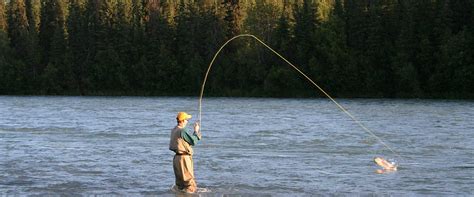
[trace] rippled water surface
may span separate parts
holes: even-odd
[[[474,102],[466,101],[402,100],[338,100],[343,106],[401,156],[401,158],[391,152],[326,99],[261,99],[239,98],[205,98],[203,102],[202,123],[203,140],[195,147],[195,172],[199,186],[210,190],[200,196],[242,195],[303,196],[316,194],[437,195],[473,195],[474,179]],[[151,97],[13,97],[0,97],[0,194],[29,195],[88,195],[101,194],[174,196],[170,189],[174,181],[172,166],[173,154],[168,148],[170,130],[176,125],[175,116],[178,111],[186,111],[194,115],[192,121],[197,119],[197,98]],[[400,166],[398,172],[386,174],[373,173],[377,168],[371,159],[377,155],[395,160]]]

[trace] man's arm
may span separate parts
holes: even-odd
[[[191,145],[194,146],[200,139],[200,135],[199,138],[195,131],[193,135],[192,133],[192,135],[187,132],[187,129],[183,129],[181,133],[181,137],[187,142]]]

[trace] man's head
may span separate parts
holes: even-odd
[[[181,124],[182,126],[186,126],[188,119],[192,118],[193,117],[185,112],[179,112],[177,115],[176,119],[178,124]]]

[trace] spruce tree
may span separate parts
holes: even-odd
[[[170,79],[176,77],[171,74],[176,65],[176,62],[173,51],[173,47],[174,32],[168,18],[170,6],[167,2],[163,2],[156,0],[149,0],[145,6],[145,35],[148,41],[145,45],[144,56],[140,61],[144,68],[142,72],[136,74],[142,77],[146,81],[143,85],[143,90],[154,94],[163,95],[172,90],[173,85],[168,81],[175,81]]]
[[[4,1],[0,1],[0,94],[6,94],[10,93],[12,86],[11,81],[11,51],[9,45],[9,41],[7,33],[7,21],[6,17],[5,12],[6,11]]]
[[[396,50],[391,59],[392,68],[394,71],[397,97],[417,97],[421,96],[421,90],[419,82],[418,71],[415,66],[415,52],[416,48],[415,25],[413,18],[413,9],[408,2],[398,2],[395,9],[399,32],[395,41],[395,50]]]
[[[29,89],[28,84],[29,84],[27,76],[28,76],[28,70],[23,58],[28,56],[29,38],[28,26],[29,26],[26,13],[26,8],[24,0],[13,0],[9,2],[7,12],[7,25],[8,35],[12,52],[12,61],[7,65],[6,74],[7,78],[5,79],[9,85],[9,91],[13,93],[19,94],[23,94],[27,93]]]
[[[115,21],[114,15],[116,7],[115,2],[109,1],[96,1],[98,2],[92,2],[92,14],[93,18],[90,19],[94,21],[91,25],[91,31],[94,36],[94,42],[92,44],[97,50],[93,59],[93,63],[90,68],[91,74],[91,82],[94,87],[95,94],[118,94],[120,90],[121,86],[117,80],[121,77],[118,75],[123,75],[126,73],[117,73],[120,69],[121,65],[120,57],[114,45],[114,39],[116,35],[113,28]]]
[[[53,0],[51,1],[46,1],[42,2],[39,41],[42,52],[42,62],[44,69],[42,74],[43,88],[49,94],[63,94],[67,91],[69,91],[72,85],[72,73],[70,65],[65,63],[66,47],[65,16],[65,4],[60,0]]]
[[[242,48],[237,61],[239,67],[236,72],[239,76],[239,88],[243,90],[249,90],[253,92],[263,92],[265,77],[272,68],[283,65],[280,59],[266,48],[259,43],[252,40],[245,41],[250,42],[249,47]],[[267,3],[257,2],[256,4],[247,10],[247,16],[244,22],[244,31],[257,36],[257,37],[267,44],[272,42],[273,33],[277,26],[278,22],[278,18],[280,15],[280,10],[275,5]]]
[[[241,11],[240,2],[239,0],[223,0],[222,4],[224,8],[224,19],[223,17],[226,26],[225,29],[226,34],[226,38],[229,39],[234,36],[238,35],[241,31],[242,15]]]
[[[26,12],[26,6],[24,0],[13,0],[9,2],[8,17],[8,33],[10,40],[10,44],[15,53],[16,58],[22,58],[27,56],[28,52],[28,48],[29,30],[28,32],[29,27],[28,20]]]
[[[272,68],[268,70],[264,80],[264,86],[265,96],[284,97],[290,97],[299,93],[293,91],[294,84],[298,82],[297,73],[294,72],[294,70],[287,66],[282,60],[271,53],[270,55],[272,58],[269,63]],[[293,45],[291,43],[292,36],[291,31],[290,17],[291,11],[291,6],[288,1],[285,1],[283,5],[274,31],[272,36],[270,40],[271,45],[277,51],[289,60],[294,61],[293,49]]]
[[[317,62],[321,61],[314,56],[316,43],[314,38],[317,28],[319,28],[320,22],[318,18],[317,19],[318,13],[318,7],[317,3],[311,0],[303,0],[302,5],[296,4],[295,3],[293,15],[295,22],[293,29],[294,39],[293,43],[296,47],[295,51],[296,57],[296,63],[303,72],[308,73],[310,78],[314,78],[315,73],[310,71],[316,69],[310,67],[318,67]],[[300,89],[303,94],[308,95],[314,95],[314,92],[310,91],[307,87],[306,81],[304,84],[304,79],[301,77],[300,83],[294,85],[297,87],[294,89]]]
[[[80,2],[80,0],[71,0],[69,6],[69,14],[66,22],[68,31],[67,63],[71,66],[74,78],[74,86],[78,94],[82,95],[86,94],[87,90],[86,84],[88,77],[87,78],[88,70],[88,48],[87,26],[86,22],[85,13],[83,6]]]
[[[29,0],[25,0],[26,12],[28,23],[28,29],[27,56],[24,58],[28,67],[28,71],[29,87],[35,90],[39,89],[38,84],[40,84],[39,79],[40,58],[41,56],[39,48],[38,38],[37,23],[36,8],[39,3],[38,1]]]
[[[4,1],[0,1],[0,31],[4,33],[6,33],[7,29],[7,21],[5,13],[6,12],[5,5]]]
[[[316,79],[324,89],[336,96],[339,95],[343,95],[346,93],[356,94],[356,90],[360,90],[360,84],[358,83],[359,73],[350,57],[349,49],[346,42],[346,35],[344,15],[345,15],[343,6],[341,1],[337,0],[334,3],[334,7],[329,14],[327,21],[323,22],[317,30],[314,38],[316,42],[316,56],[313,60],[317,66],[312,67],[312,71]]]

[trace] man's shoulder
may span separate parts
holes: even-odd
[[[182,133],[180,134],[188,133],[188,131],[186,127],[182,128],[177,126],[175,127],[171,130],[173,134],[174,133]]]
[[[180,126],[176,126],[171,130],[175,131],[173,130],[182,130],[183,128],[178,127]]]
[[[172,129],[171,128],[171,133],[180,133],[184,130],[183,129],[177,126],[175,127]]]

